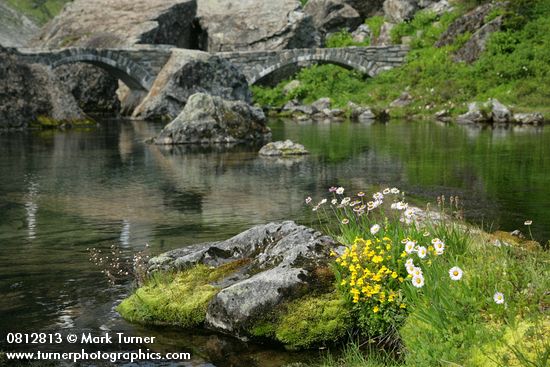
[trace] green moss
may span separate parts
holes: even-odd
[[[210,284],[232,273],[239,267],[243,265],[244,261],[237,261],[213,269],[204,265],[199,265],[178,273],[154,273],[143,286],[136,290],[134,294],[122,301],[117,310],[127,321],[145,324],[173,325],[184,327],[192,327],[201,324],[204,320],[208,303],[218,292],[219,288]]]
[[[283,344],[289,349],[302,349],[334,342],[342,339],[353,326],[351,312],[337,293],[332,293],[306,296],[290,302],[280,307],[278,313],[257,322],[250,330],[251,334],[258,337],[275,339]]]

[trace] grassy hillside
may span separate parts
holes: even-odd
[[[469,0],[459,2],[456,11],[439,17],[429,12],[419,12],[413,20],[396,26],[391,35],[394,42],[399,43],[404,35],[411,37],[411,51],[404,66],[381,74],[375,78],[368,78],[356,72],[343,69],[333,65],[321,65],[302,70],[295,78],[301,81],[301,86],[287,95],[282,92],[287,80],[272,88],[254,87],[255,101],[261,104],[279,107],[290,99],[297,98],[308,104],[320,97],[331,97],[338,107],[344,107],[349,100],[362,105],[385,107],[406,90],[413,96],[414,102],[403,110],[392,112],[396,114],[432,114],[436,111],[445,108],[456,114],[465,110],[467,102],[496,98],[520,111],[539,110],[550,116],[548,105],[550,98],[550,0],[512,0],[506,8],[494,11],[487,17],[486,22],[500,15],[504,16],[504,26],[502,30],[493,34],[489,41],[487,49],[480,59],[472,64],[453,62],[453,53],[468,41],[472,34],[463,34],[451,45],[439,48],[433,45],[454,20],[482,1]],[[331,47],[354,45],[347,32],[339,32],[326,43]],[[377,33],[382,20],[378,17],[365,20]]]

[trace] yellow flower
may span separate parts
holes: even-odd
[[[397,278],[398,274],[394,271],[395,272],[392,272],[391,276],[393,279]]]
[[[330,252],[330,256],[334,257],[334,256],[338,255],[332,250]]]
[[[376,282],[378,282],[382,279],[381,278],[380,274],[376,274],[372,276],[372,280]]]
[[[406,304],[402,303],[401,303],[399,307],[403,309],[406,308]]]
[[[378,306],[374,306],[373,311],[375,313],[379,312],[379,307]]]
[[[403,251],[400,257],[403,258],[407,256],[407,253],[404,251]]]
[[[345,279],[341,281],[341,286],[342,286],[346,285],[347,281]]]
[[[404,278],[403,277],[399,277],[398,281],[399,279],[399,282],[403,282],[404,280]]]
[[[386,244],[386,250],[390,250],[392,247],[390,244]]]
[[[376,264],[377,263],[381,263],[383,261],[383,257],[379,255],[377,255],[372,258],[372,262]]]

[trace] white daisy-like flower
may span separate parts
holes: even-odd
[[[396,209],[399,210],[404,210],[408,208],[408,204],[402,201],[401,201],[397,203],[396,204]]]
[[[445,245],[442,241],[438,241],[440,242],[437,242],[433,245],[436,253],[438,255],[442,255],[444,253]]]
[[[373,194],[373,199],[376,200],[382,200],[384,196],[383,195],[381,192],[375,192],[377,193]]]
[[[503,304],[504,302],[504,297],[503,293],[499,292],[496,292],[493,297],[495,303],[498,304]]]
[[[344,206],[348,204],[350,201],[351,200],[350,197],[347,197],[343,198],[340,204]]]
[[[423,273],[421,268],[419,267],[415,267],[412,272],[411,274],[413,277],[416,276],[423,276]]]
[[[414,271],[416,268],[416,266],[415,265],[411,263],[412,264],[407,264],[406,266],[406,270],[408,274],[412,275]]]
[[[390,188],[386,188],[382,191],[383,195],[386,195],[390,193],[391,192]]]
[[[321,200],[319,204],[320,205],[322,205],[326,203],[327,201],[327,199],[325,198]]]
[[[427,254],[427,250],[426,247],[422,246],[421,246],[417,248],[417,253],[419,258],[423,259],[426,258]]]
[[[380,228],[380,226],[381,225],[375,224],[370,228],[370,232],[373,236],[374,235],[379,232]]]
[[[424,277],[421,275],[416,275],[418,276],[413,276],[412,281],[412,283],[415,287],[420,288],[424,286]]]
[[[389,191],[393,194],[399,194],[399,192],[400,192],[398,188],[395,187],[393,188]]]
[[[345,218],[341,221],[342,225],[343,223],[344,225],[349,223],[349,219]]]
[[[416,241],[408,241],[405,245],[405,249],[406,253],[410,254],[414,252],[415,252]]]
[[[307,204],[311,203],[312,199],[311,197],[307,197],[305,200],[306,205]]]
[[[414,265],[413,259],[412,258],[408,258],[405,263],[406,266],[410,265]]]
[[[455,281],[462,279],[463,273],[462,269],[456,266],[454,267],[452,267],[449,271],[450,278]]]
[[[526,220],[524,223],[524,225],[528,226],[532,225],[532,220]]]
[[[336,205],[338,202],[338,200],[336,199],[332,199],[331,202],[332,205]]]
[[[335,192],[337,193],[335,194],[341,195],[343,194],[345,189],[342,187],[338,187]]]

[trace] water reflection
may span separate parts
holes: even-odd
[[[0,331],[6,332],[17,326],[19,331],[72,329],[87,330],[109,329],[147,335],[153,331],[127,324],[114,312],[114,306],[128,291],[128,285],[110,289],[98,270],[89,262],[87,248],[94,247],[108,251],[113,244],[123,248],[127,257],[149,243],[154,254],[188,244],[227,238],[255,224],[276,220],[294,219],[307,224],[317,221],[302,203],[306,196],[321,198],[332,185],[344,185],[349,192],[375,189],[379,185],[400,187],[420,200],[434,200],[437,195],[460,195],[469,219],[509,230],[521,227],[525,219],[533,219],[534,234],[543,239],[550,238],[550,218],[546,215],[550,202],[550,132],[539,127],[480,128],[469,126],[394,121],[384,124],[323,123],[275,121],[271,123],[275,140],[290,139],[305,145],[311,155],[289,159],[261,157],[257,154],[259,146],[175,147],[148,145],[143,142],[160,130],[158,125],[134,121],[104,124],[99,130],[61,132],[0,134],[0,284]],[[231,339],[174,331],[156,330],[156,334],[164,336],[159,348],[193,348],[202,361],[224,366],[217,356],[230,353],[233,360],[247,361],[265,357],[280,366],[287,353],[245,345],[231,346]]]

